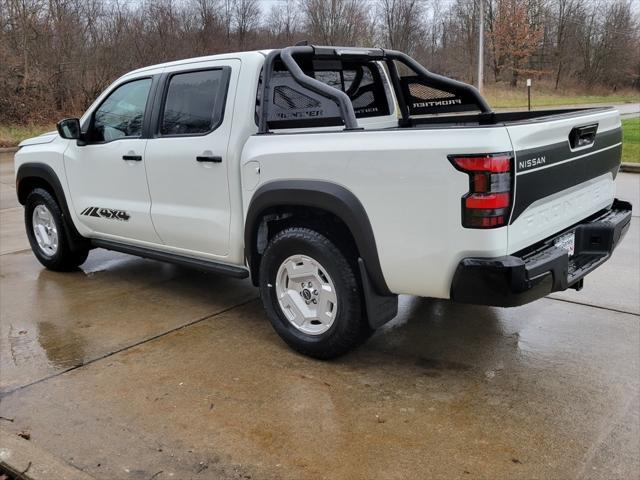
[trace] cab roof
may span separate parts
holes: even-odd
[[[142,67],[127,73],[122,77],[144,73],[164,68],[216,60],[232,59],[249,60],[255,60],[265,58],[271,50],[254,50],[256,51],[238,52],[234,52],[212,55],[189,58],[168,62]]]

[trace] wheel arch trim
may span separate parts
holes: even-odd
[[[273,207],[311,207],[326,211],[338,217],[348,228],[354,240],[360,256],[363,260],[372,283],[378,293],[382,295],[391,294],[385,280],[380,263],[374,233],[364,207],[353,192],[342,186],[331,182],[310,180],[281,180],[266,183],[258,188],[251,199],[246,216],[244,236],[245,244],[245,257],[251,271],[252,281],[256,282],[258,265],[255,259],[255,250],[261,217],[266,210]]]
[[[20,184],[30,179],[35,179],[42,180],[50,186],[53,194],[62,212],[65,233],[72,249],[79,247],[88,242],[78,231],[73,222],[66,199],[65,193],[58,177],[52,167],[43,163],[29,162],[21,165],[16,174],[16,193],[20,204],[25,205],[26,199],[28,195],[28,191],[21,191]]]

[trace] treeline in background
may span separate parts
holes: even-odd
[[[116,77],[134,68],[177,59],[232,51],[283,47],[303,40],[326,45],[386,47],[408,52],[432,71],[471,83],[477,82],[479,0],[71,0],[0,0],[0,123],[47,123],[65,114],[79,114]],[[520,89],[526,77],[550,90],[577,89],[601,94],[640,89],[640,36],[638,6],[631,0],[484,0],[485,60],[485,83],[489,89]]]

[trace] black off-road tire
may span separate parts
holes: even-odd
[[[282,230],[271,239],[261,259],[259,284],[262,301],[268,316],[275,330],[288,345],[302,354],[319,359],[331,359],[344,354],[363,343],[372,333],[367,321],[363,304],[362,290],[355,265],[335,243],[322,234],[309,228],[293,227]],[[287,258],[294,255],[306,255],[320,263],[334,282],[337,298],[337,312],[331,327],[324,333],[311,335],[299,330],[286,318],[278,301],[275,288],[278,269]]]
[[[89,252],[89,248],[82,248],[74,250],[70,248],[64,224],[64,219],[60,207],[55,199],[47,190],[40,188],[36,188],[28,194],[25,204],[25,226],[27,235],[32,251],[40,263],[48,269],[56,271],[71,271],[76,269],[80,265],[86,261]],[[46,255],[40,248],[34,234],[32,220],[33,210],[39,205],[44,205],[50,211],[58,233],[58,248],[54,255]]]

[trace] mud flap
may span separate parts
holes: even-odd
[[[358,258],[358,264],[361,276],[364,295],[364,299],[368,322],[371,328],[375,330],[394,318],[398,312],[398,295],[388,295],[384,296],[377,293],[374,289],[369,278],[363,258]]]

